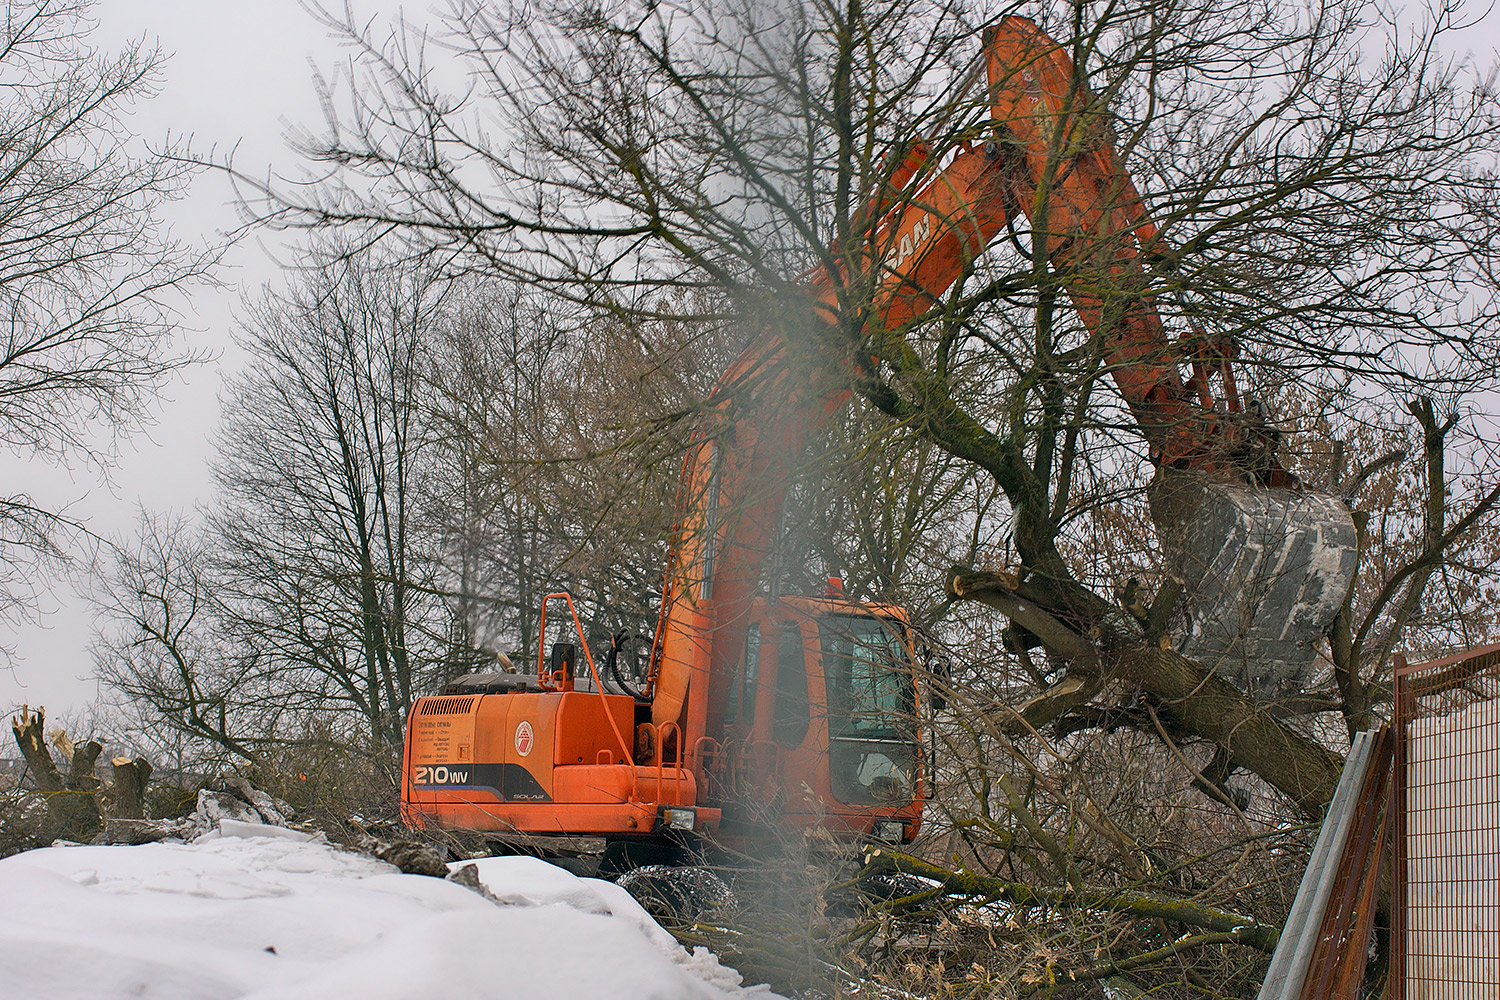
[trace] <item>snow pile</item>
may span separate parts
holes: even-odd
[[[755,994],[758,1000],[772,1000],[771,993],[740,987],[739,976],[701,948],[689,955],[618,885],[577,876],[532,858],[492,858],[469,862],[493,900],[452,881],[401,873],[389,864],[340,850],[297,831],[224,817],[219,830],[189,843],[59,847],[31,851],[0,861],[0,896],[8,903],[0,917],[0,998],[200,1000],[237,997],[246,1000],[404,1000],[421,997],[547,1000],[718,1000]]]

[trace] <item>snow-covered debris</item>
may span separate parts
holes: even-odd
[[[581,878],[532,858],[494,858],[468,862],[492,899],[453,881],[400,873],[392,866],[280,828],[225,817],[219,830],[189,843],[47,848],[0,859],[0,897],[13,902],[0,916],[0,998],[199,1000],[375,1000],[438,996],[448,1000],[567,998],[611,1000],[705,1000],[770,994],[740,987],[738,975],[701,948],[689,955],[623,889],[605,881]]]
[[[263,836],[280,836],[286,832],[287,817],[293,812],[286,803],[254,787],[238,776],[229,776],[218,780],[219,788],[206,787],[198,791],[195,812],[181,819],[140,819],[106,818],[101,833],[94,839],[93,844],[142,844],[171,839],[189,840],[220,829],[225,823],[259,827]],[[238,836],[250,836],[245,831]]]
[[[263,822],[263,818],[256,808],[233,794],[226,792],[213,791],[205,788],[199,791],[195,815],[205,827],[212,828],[225,819],[238,822],[259,823]]]
[[[226,790],[233,793],[259,813],[266,825],[285,826],[293,811],[288,803],[252,786],[247,780],[237,775],[230,774],[219,779]]]
[[[446,856],[431,845],[418,840],[398,836],[394,839],[374,836],[359,825],[354,825],[352,846],[380,860],[394,865],[403,872],[443,878],[450,875]]]

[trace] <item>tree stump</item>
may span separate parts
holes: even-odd
[[[60,772],[44,737],[45,714],[41,707],[34,714],[24,705],[21,713],[11,721],[15,739],[32,775],[34,783],[46,800],[46,812],[39,836],[43,844],[59,839],[88,841],[100,830],[101,818],[96,797],[101,785],[93,769],[103,748],[97,741],[90,740],[81,745],[74,745],[63,735],[56,740],[70,758],[66,775]]]
[[[145,793],[152,770],[151,764],[143,758],[114,757],[111,762],[113,769],[113,781],[109,791],[106,811],[110,819],[145,819]]]

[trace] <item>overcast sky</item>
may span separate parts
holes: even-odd
[[[196,151],[236,149],[236,164],[245,170],[293,166],[283,140],[288,124],[316,124],[320,118],[312,84],[312,65],[328,70],[342,58],[339,48],[294,0],[100,0],[98,43],[111,48],[141,36],[157,41],[168,56],[161,96],[139,107],[131,124],[145,138],[190,134]],[[238,362],[231,343],[235,305],[242,293],[277,279],[277,268],[261,244],[251,239],[238,245],[230,256],[225,290],[195,294],[183,319],[188,345],[215,351],[217,362],[199,367],[173,385],[162,404],[158,423],[127,443],[108,484],[91,468],[53,469],[0,453],[0,482],[29,492],[43,504],[86,520],[94,532],[106,536],[129,532],[139,508],[189,510],[208,495],[206,461],[222,376]],[[44,601],[45,617],[40,627],[26,626],[12,636],[0,632],[0,645],[15,646],[18,655],[12,672],[0,671],[0,710],[25,703],[46,705],[53,717],[82,708],[96,696],[87,647],[93,623],[87,604],[63,587]],[[227,184],[218,176],[204,176],[171,215],[180,236],[231,229],[237,222]],[[1481,63],[1494,64],[1500,16],[1492,14],[1463,41]],[[403,7],[393,0],[351,0],[359,15],[392,15]],[[406,5],[408,17],[420,21],[430,5],[420,0]]]

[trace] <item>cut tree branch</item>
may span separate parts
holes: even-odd
[[[1091,676],[1113,676],[1132,681],[1152,694],[1183,730],[1221,746],[1234,766],[1254,772],[1291,799],[1305,813],[1316,818],[1332,796],[1342,769],[1341,758],[1287,726],[1262,706],[1223,679],[1169,648],[1165,640],[1153,645],[1137,634],[1123,633],[1110,626],[1095,625],[1093,640],[1073,630],[1057,617],[1016,593],[1015,577],[1004,574],[956,572],[950,575],[949,590],[954,596],[992,606],[1037,636],[1051,651],[1070,661],[1067,669]]]
[[[904,853],[878,848],[866,852],[864,874],[903,873],[935,881],[950,895],[1008,902],[1018,906],[1070,907],[1088,911],[1113,913],[1146,920],[1158,919],[1232,936],[1234,942],[1268,953],[1274,951],[1280,931],[1275,925],[1259,923],[1255,918],[1186,899],[1164,898],[1135,891],[1098,887],[1082,887],[1075,889],[1050,889],[964,872],[955,872]]]

